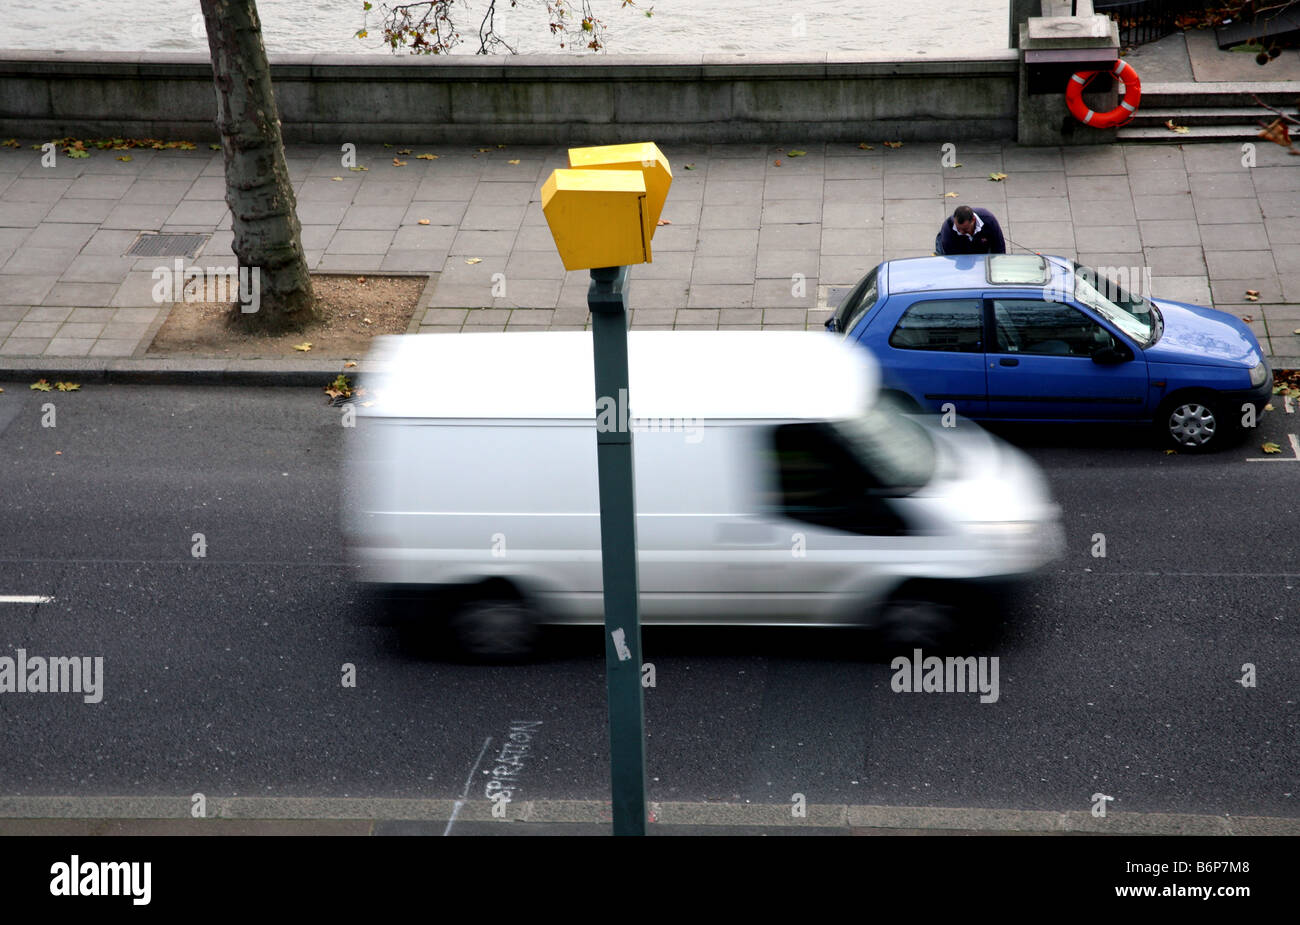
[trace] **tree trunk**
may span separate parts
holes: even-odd
[[[226,200],[232,213],[233,249],[241,270],[256,276],[258,296],[252,303],[234,307],[231,318],[247,329],[271,333],[297,329],[319,318],[302,245],[294,191],[288,175],[279,120],[255,0],[200,0],[208,37],[217,97],[217,126],[222,138],[227,191]]]

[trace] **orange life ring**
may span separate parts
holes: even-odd
[[[1120,126],[1131,120],[1140,103],[1141,83],[1135,69],[1120,58],[1110,72],[1123,81],[1125,92],[1118,107],[1106,113],[1095,113],[1081,99],[1085,88],[1100,71],[1082,71],[1074,73],[1067,84],[1066,99],[1069,111],[1080,122],[1096,128],[1108,128]]]

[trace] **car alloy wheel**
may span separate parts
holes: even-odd
[[[1189,400],[1182,402],[1171,408],[1166,420],[1169,434],[1173,441],[1182,447],[1198,449],[1208,447],[1213,441],[1219,429],[1219,423],[1213,408],[1202,401]]]

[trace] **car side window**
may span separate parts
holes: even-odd
[[[1099,349],[1115,346],[1115,340],[1109,332],[1078,309],[1066,303],[1029,299],[995,299],[993,303],[997,350],[1004,353],[1084,357],[1090,357]]]
[[[895,348],[935,351],[975,353],[983,353],[982,326],[982,302],[976,299],[934,300],[916,302],[906,309],[890,337],[889,344]]]
[[[861,535],[898,535],[906,532],[906,523],[884,498],[875,495],[867,489],[873,480],[838,441],[827,425],[815,423],[779,425],[772,432],[770,483],[773,487],[764,506],[769,512],[804,522]]]

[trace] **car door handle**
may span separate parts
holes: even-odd
[[[1009,367],[1019,366],[1019,359],[1012,357],[1003,357],[999,359],[999,365]]]

